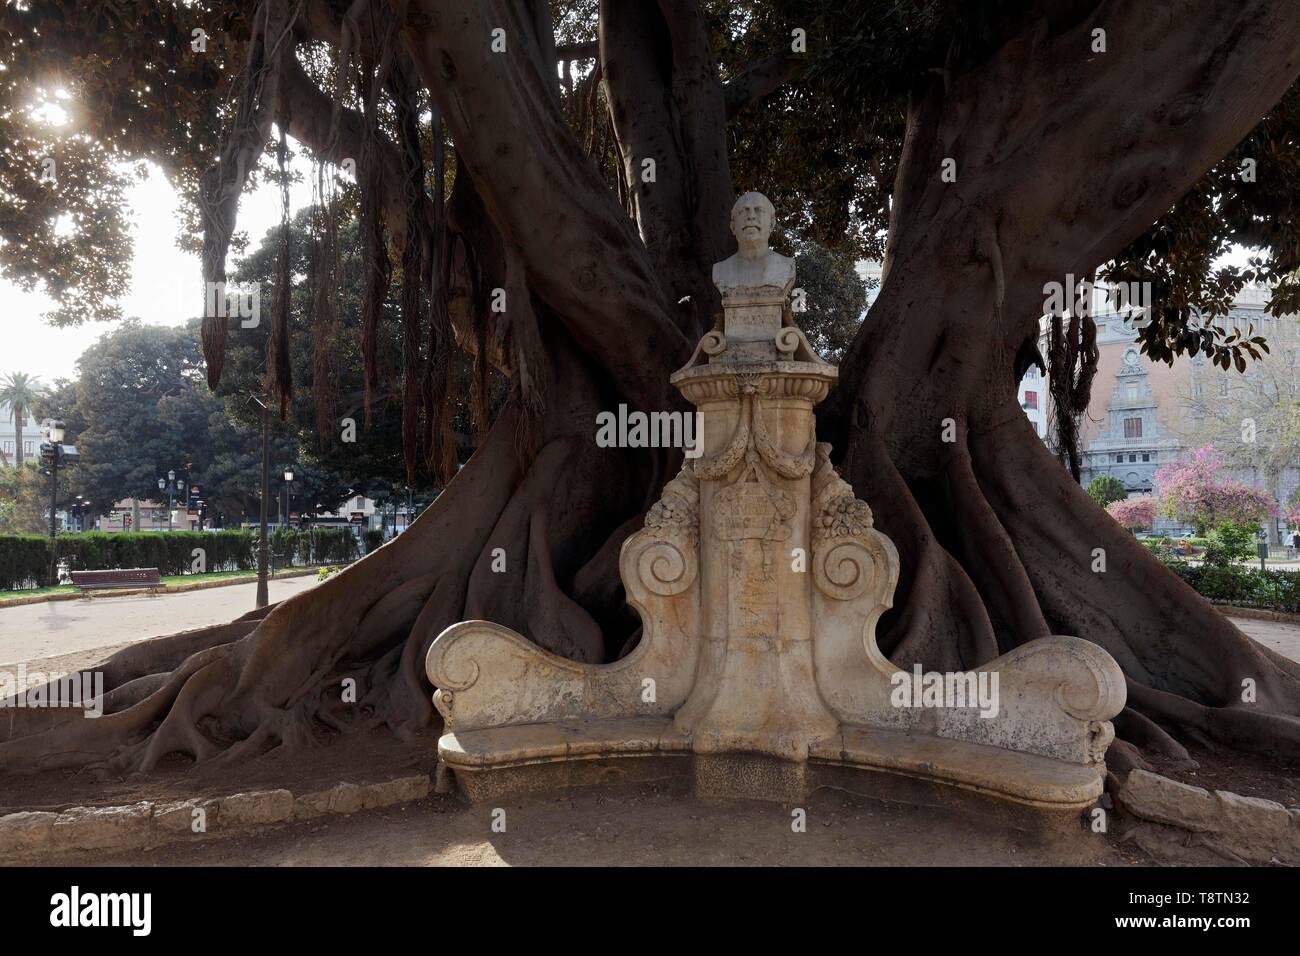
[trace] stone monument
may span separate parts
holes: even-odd
[[[628,600],[643,619],[642,640],[628,656],[607,665],[584,665],[550,654],[507,628],[477,620],[452,625],[432,644],[425,664],[446,729],[438,744],[443,783],[453,781],[473,799],[513,790],[656,778],[688,781],[697,793],[799,800],[813,786],[834,786],[867,793],[960,792],[1042,809],[1079,810],[1101,795],[1111,718],[1125,705],[1125,683],[1118,665],[1101,647],[1075,637],[1051,636],[1030,641],[976,671],[945,675],[901,671],[882,655],[875,642],[875,623],[891,604],[900,566],[894,545],[873,526],[872,510],[833,469],[829,446],[815,439],[814,409],[837,379],[837,369],[817,357],[788,310],[795,263],[767,248],[774,215],[766,196],[748,192],[736,202],[731,223],[740,251],[713,268],[724,306],[723,326],[708,333],[671,381],[704,416],[703,454],[686,463],[621,550],[620,569]]]

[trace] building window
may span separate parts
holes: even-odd
[[[1150,453],[1142,453],[1142,462],[1149,462],[1151,459]]]
[[[4,451],[8,454],[13,454],[15,447],[14,442],[7,439],[4,443]]]
[[[1024,408],[1036,410],[1038,408],[1036,391],[1025,391]]]
[[[29,457],[34,455],[34,447],[33,442],[29,441],[24,441],[24,454]]]
[[[1129,454],[1129,463],[1136,463],[1137,459],[1136,454]]]
[[[1128,383],[1127,388],[1127,399],[1134,402],[1137,398],[1137,387],[1136,383]]]
[[[1119,463],[1123,462],[1123,454],[1115,454],[1115,463]]]
[[[1129,418],[1124,420],[1124,438],[1138,438],[1142,437],[1142,418]]]

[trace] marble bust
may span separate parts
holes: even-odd
[[[769,199],[760,193],[751,191],[742,195],[736,200],[731,213],[731,230],[738,243],[738,252],[713,266],[713,281],[725,299],[741,294],[753,294],[760,290],[769,291],[783,299],[794,282],[795,272],[794,260],[769,249],[768,242],[775,218],[775,210]]]

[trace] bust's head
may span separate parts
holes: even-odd
[[[750,191],[740,196],[734,204],[731,214],[731,231],[736,238],[741,252],[748,252],[752,253],[764,251],[768,248],[768,240],[774,224],[775,210],[771,202],[761,193]]]

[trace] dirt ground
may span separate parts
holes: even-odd
[[[1083,831],[1048,840],[985,823],[975,816],[929,808],[879,802],[821,790],[806,802],[806,831],[794,832],[792,806],[754,801],[701,802],[644,789],[615,791],[581,791],[506,801],[499,807],[465,805],[453,798],[436,796],[405,806],[260,830],[256,835],[219,838],[103,857],[93,862],[105,865],[412,866],[717,866],[740,865],[853,866],[1120,866],[1152,862],[1136,845]],[[504,820],[505,832],[493,831],[493,820]]]

